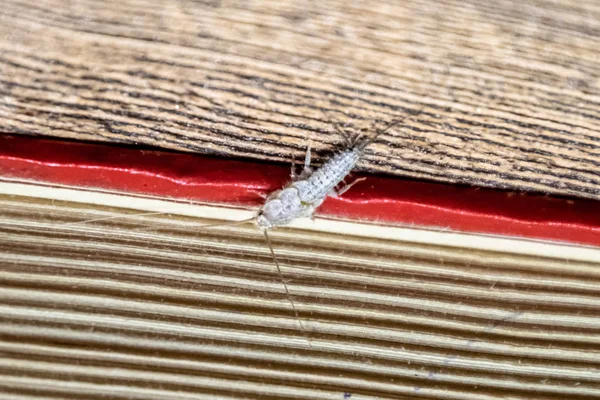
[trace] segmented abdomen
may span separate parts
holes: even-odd
[[[360,156],[360,150],[356,149],[352,149],[339,153],[316,170],[308,178],[293,183],[292,185],[298,189],[299,195],[302,202],[310,204],[321,203],[334,187],[336,187],[353,169]]]

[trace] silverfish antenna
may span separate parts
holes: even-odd
[[[110,220],[125,219],[132,219],[138,217],[156,215],[169,215],[174,213],[168,212],[144,212],[146,213],[121,214],[98,218],[77,221],[71,222],[61,223],[55,226],[69,226],[82,225],[90,223]],[[252,217],[247,219],[216,224],[200,225],[199,228],[208,228],[224,226],[231,226],[235,225],[242,224],[253,221],[256,217]]]
[[[312,349],[312,344],[309,338],[306,330],[303,324],[288,288],[287,283],[286,283],[278,261],[273,248],[272,243],[266,229],[262,229],[270,250],[273,260],[275,264],[282,284],[284,288],[289,302],[292,308],[296,318],[300,326],[301,330],[307,341],[310,348]]]
[[[382,129],[378,129],[373,136],[365,138],[358,136],[354,139],[355,144],[354,145],[362,151],[369,145],[375,141],[380,135],[384,134],[394,127],[404,122],[407,117],[403,117],[398,119],[394,120],[387,124]]]
[[[107,217],[98,218],[78,221],[58,224],[57,226],[66,226],[81,225],[89,223],[109,220],[118,219],[128,219],[142,216],[157,215],[164,215],[169,214],[164,212],[149,212],[147,213],[123,214],[115,215]]]
[[[234,221],[223,223],[216,224],[200,225],[199,228],[209,228],[225,226],[232,226],[239,225],[253,221],[256,217],[252,217],[250,218],[238,221]]]

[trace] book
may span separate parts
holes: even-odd
[[[270,236],[289,296],[262,233],[253,224],[225,225],[252,217],[262,195],[285,183],[290,167],[140,149],[0,135],[0,338],[0,391],[11,398],[62,397],[89,398],[262,398],[351,399],[416,398],[497,399],[580,398],[598,396],[598,327],[600,304],[600,222],[595,201],[549,197],[371,176],[339,199],[328,199],[314,220],[298,220],[288,228],[272,230]]]

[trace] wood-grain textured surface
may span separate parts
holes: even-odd
[[[261,234],[252,227],[231,227],[197,230],[198,224],[209,222],[183,217],[143,216],[127,219],[106,219],[132,210],[2,195],[0,219],[0,399],[273,399],[340,400],[391,399],[516,400],[587,399],[600,398],[600,265],[593,260],[528,256],[496,252],[286,230],[273,232],[274,244],[291,293],[308,334],[302,335]]]
[[[362,126],[374,120],[387,121],[409,115],[403,125],[373,146],[359,167],[371,171],[470,184],[600,198],[600,3],[595,0],[506,0],[308,1],[76,0],[3,0],[0,9],[0,131],[158,146],[166,148],[288,162],[291,154],[301,155],[309,141],[320,152],[338,140],[332,121]]]

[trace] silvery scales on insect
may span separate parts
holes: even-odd
[[[368,145],[374,141],[379,135],[385,132],[402,121],[398,120],[389,124],[383,129],[379,130],[371,137],[366,137],[359,135],[350,136],[342,132],[345,142],[345,150],[339,152],[317,169],[313,171],[310,166],[311,152],[309,145],[306,154],[304,168],[300,175],[295,174],[295,164],[292,162],[291,182],[282,189],[270,194],[256,216],[256,224],[265,231],[271,228],[287,225],[298,218],[311,217],[316,209],[321,205],[327,196],[336,197],[342,195],[356,183],[366,178],[360,178],[349,184],[345,184],[341,189],[336,189],[352,171]]]

